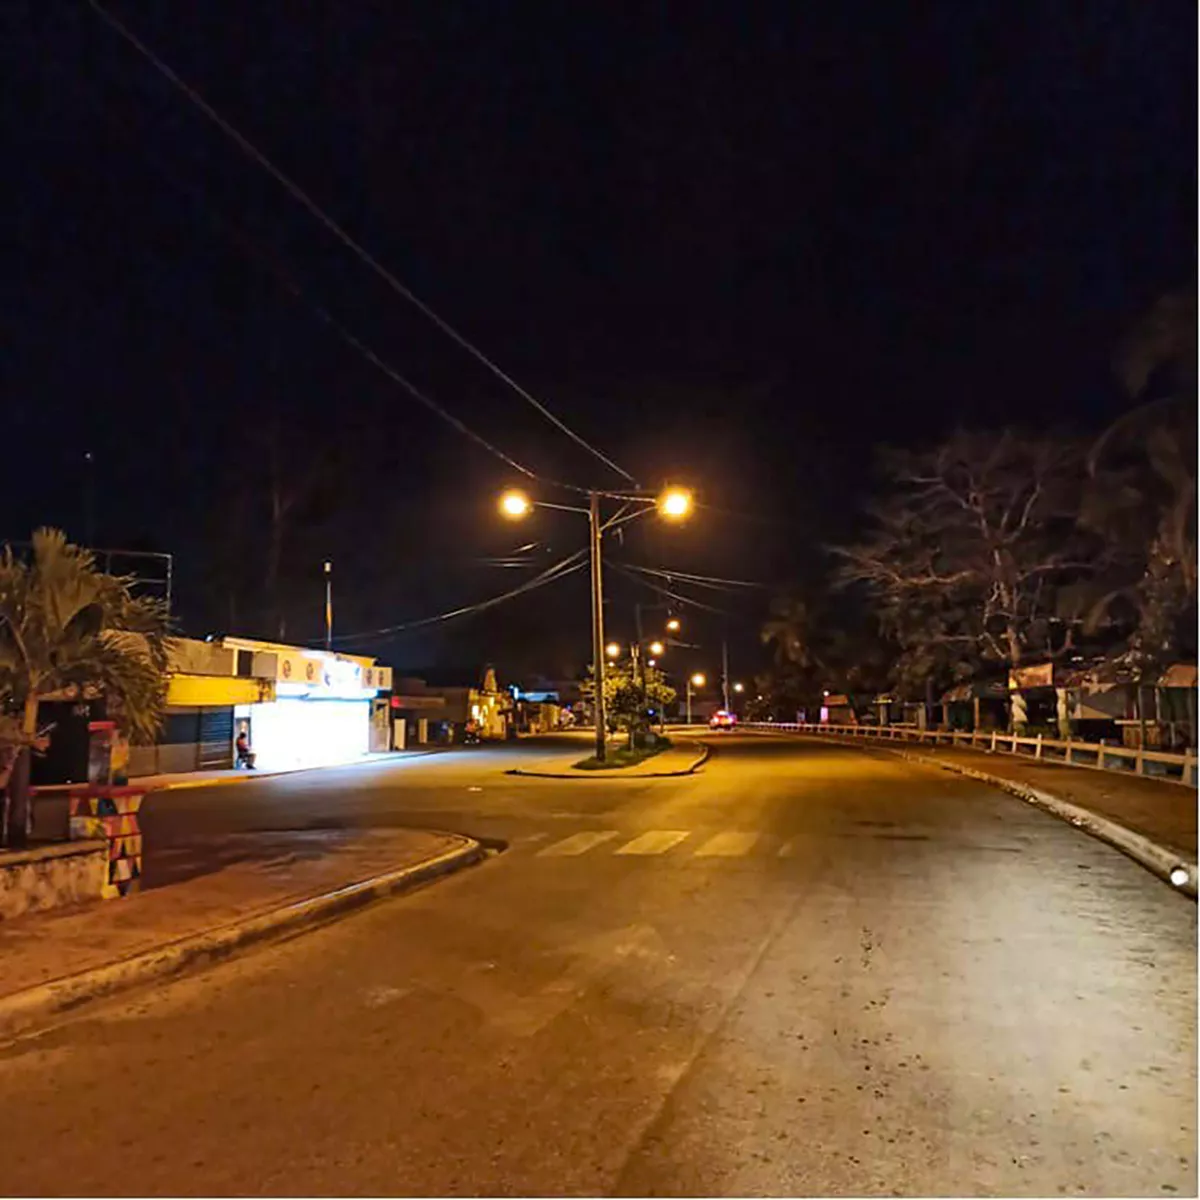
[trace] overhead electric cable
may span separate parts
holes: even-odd
[[[571,428],[468,340],[378,261],[299,186],[267,157],[131,30],[96,0],[88,0],[89,4],[102,19],[141,54],[174,86],[211,120],[248,156],[267,172],[300,204],[351,250],[396,292],[412,304],[443,332],[531,405],[557,428],[615,472],[636,485],[635,478]]]
[[[362,641],[443,622],[482,611],[520,595],[558,580],[585,566],[586,551],[580,550],[546,570],[536,577],[509,591],[474,604],[464,606],[433,616],[396,624],[368,631],[337,636],[333,641],[341,643]]]
[[[263,250],[249,233],[213,207],[210,201],[196,189],[177,178],[152,156],[151,160],[163,179],[201,204],[210,220],[254,259],[267,269],[287,291],[310,308],[317,317],[380,371],[440,418],[501,461],[528,478],[570,491],[585,493],[587,489],[543,476],[514,459],[468,426],[421,390],[341,323],[318,301],[313,298],[279,263],[276,256]]]

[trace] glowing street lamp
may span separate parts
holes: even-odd
[[[745,690],[744,684],[739,682],[735,682],[733,686],[733,691],[740,694],[744,692]]]
[[[687,489],[676,487],[669,487],[661,493],[658,499],[658,510],[663,517],[670,520],[682,520],[690,515],[693,507],[692,493]]]
[[[648,647],[650,654],[657,658],[665,653],[665,645],[660,641],[652,641]]]
[[[680,619],[672,617],[666,623],[666,629],[670,632],[675,633],[680,631],[681,627]]]
[[[532,508],[532,502],[526,493],[517,489],[512,489],[505,492],[500,498],[499,505],[501,513],[509,519],[518,519],[528,515]]]
[[[609,642],[605,648],[605,653],[609,658],[614,660],[618,658],[621,652],[621,648],[619,644],[615,642]]]
[[[702,672],[697,672],[688,677],[686,691],[686,714],[687,724],[690,726],[692,722],[692,702],[693,688],[699,689],[704,687],[706,683],[706,677]]]

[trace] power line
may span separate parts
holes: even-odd
[[[276,256],[266,253],[250,234],[224,215],[216,211],[206,197],[196,189],[178,179],[159,162],[157,156],[149,155],[161,177],[202,205],[210,221],[229,236],[245,252],[271,273],[286,290],[309,307],[316,316],[381,372],[408,392],[423,405],[466,437],[506,464],[528,478],[567,490],[583,493],[586,489],[542,476],[514,459],[467,425],[426,394],[343,325],[322,305],[303,289],[299,283],[276,261]],[[111,113],[105,114],[118,125]]]
[[[732,615],[725,610],[707,604],[658,585],[628,570],[616,563],[605,564],[634,582],[646,587],[683,605],[689,606],[727,617]]]
[[[699,586],[708,587],[720,590],[729,590],[738,588],[755,589],[766,587],[768,585],[758,582],[699,575],[672,570],[656,569],[630,563],[622,563],[621,565],[631,570],[666,579],[668,583],[672,580],[679,580]]]
[[[335,637],[334,642],[359,642],[447,621],[486,610],[515,597],[558,580],[584,567],[586,551],[580,550],[514,589],[483,601],[429,617],[363,632]]]
[[[299,203],[400,295],[411,303],[442,331],[524,399],[557,428],[615,472],[637,486],[635,478],[572,429],[475,346],[382,265],[294,182],[205,100],[202,96],[97,0],[87,1],[102,19],[140,53],[167,79],[226,134],[247,155],[266,171]]]

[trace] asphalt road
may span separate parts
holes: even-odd
[[[509,848],[481,866],[338,923],[154,990],[128,995],[0,1052],[0,1178],[10,1194],[1196,1195],[1196,908],[1119,853],[1009,796],[960,778],[859,749],[741,735],[724,738],[705,772],[682,779],[547,781],[506,776],[502,769],[538,748],[483,749],[158,796],[145,820],[150,848],[192,829],[275,828],[325,823],[426,825],[503,839]]]

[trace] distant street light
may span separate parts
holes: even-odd
[[[666,628],[670,633],[679,632],[681,628],[681,621],[677,618],[670,618],[666,623]]]
[[[703,688],[706,683],[706,676],[700,672],[696,672],[689,677],[687,681],[686,694],[686,723],[690,726],[692,722],[692,704],[693,688]]]
[[[660,641],[655,641],[650,643],[648,648],[651,654],[657,657],[663,655],[665,651],[664,644]]]
[[[499,498],[499,510],[508,519],[522,519],[536,507],[581,513],[588,517],[591,590],[596,758],[601,763],[607,759],[607,749],[604,694],[605,654],[614,659],[621,653],[617,643],[605,644],[603,630],[603,599],[601,563],[601,540],[604,533],[655,509],[666,520],[679,521],[690,515],[693,505],[692,492],[682,487],[669,487],[657,496],[639,491],[629,492],[587,491],[588,507],[533,500],[522,490],[510,489]],[[606,520],[602,518],[601,499],[619,500],[624,506],[619,514]],[[667,623],[668,630],[679,630],[679,621],[673,619]]]
[[[691,676],[690,683],[697,688],[701,688],[705,686],[706,682],[706,676],[702,673],[697,672]]]
[[[733,691],[736,693],[742,693],[745,691],[744,684],[739,682],[735,682],[733,686]]]

